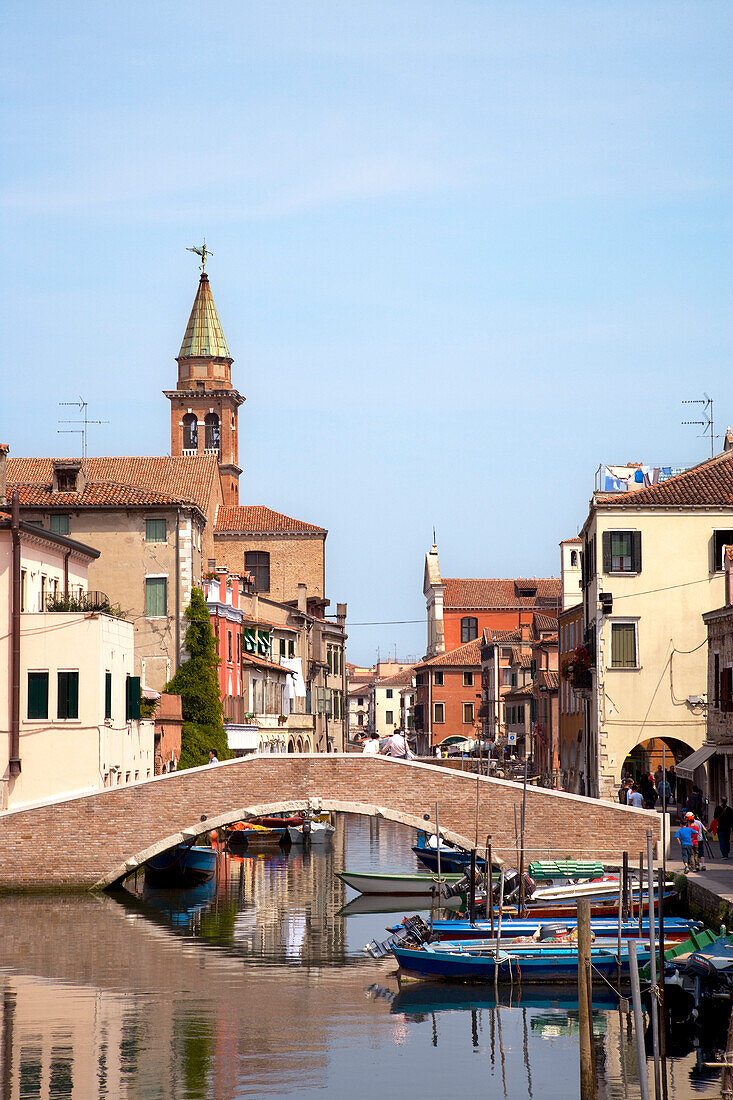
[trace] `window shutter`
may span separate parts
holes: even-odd
[[[603,572],[606,574],[610,574],[612,570],[611,531],[604,531],[602,535],[603,565]]]
[[[68,675],[68,718],[78,718],[79,672],[70,672]]]
[[[112,676],[111,672],[105,672],[105,719],[112,719]]]
[[[127,675],[126,680],[126,721],[135,720],[140,719],[140,677],[135,677]]]
[[[59,672],[57,675],[57,715],[60,720],[68,717],[68,674]]]
[[[28,719],[48,719],[48,672],[28,672]]]
[[[634,531],[631,533],[632,537],[632,571],[640,573],[642,569],[641,544],[641,531]]]

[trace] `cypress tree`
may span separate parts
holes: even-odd
[[[202,590],[194,587],[185,615],[189,623],[186,634],[185,645],[190,656],[180,667],[164,690],[181,696],[183,720],[181,754],[178,765],[179,770],[206,764],[209,760],[209,750],[213,749],[220,761],[229,757],[226,735],[223,726],[218,674],[219,659],[208,610]]]

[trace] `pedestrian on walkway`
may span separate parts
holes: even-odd
[[[362,750],[362,754],[379,754],[380,745],[379,744],[379,734],[376,732],[372,732],[369,738],[365,740]]]
[[[636,784],[634,784],[628,796],[628,804],[636,808],[643,808],[643,796]]]
[[[410,749],[405,736],[401,730],[396,730],[388,739],[385,748],[381,751],[385,754],[400,759],[411,759],[415,757]]]
[[[717,835],[720,847],[721,856],[724,860],[729,858],[730,846],[731,830],[733,826],[733,811],[729,805],[726,797],[723,797],[719,805],[714,808],[714,817],[717,822]]]
[[[692,870],[706,871],[704,844],[705,835],[703,825],[699,818],[689,810],[686,814],[686,824],[691,828],[693,836],[693,857]]]
[[[679,841],[681,848],[681,853],[684,866],[684,873],[688,874],[691,867],[693,855],[693,847],[692,842],[693,838],[692,829],[687,825],[682,825],[675,834],[675,838]]]

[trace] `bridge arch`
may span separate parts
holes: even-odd
[[[289,753],[259,754],[156,777],[126,786],[0,813],[0,889],[37,888],[96,888],[110,883],[160,851],[201,834],[203,818],[207,828],[218,827],[250,814],[302,808],[308,801],[323,808],[382,816],[415,828],[424,827],[423,815],[428,812],[433,823],[436,802],[439,807],[441,832],[461,845],[482,847],[489,833],[495,858],[515,861],[514,817],[521,812],[522,785],[427,763],[360,754]],[[645,848],[647,828],[660,837],[660,819],[658,813],[556,791],[533,788],[527,790],[526,858],[596,858],[617,862],[623,851],[636,852]]]

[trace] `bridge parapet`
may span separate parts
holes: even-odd
[[[482,847],[491,834],[493,853],[503,862],[515,863],[514,811],[521,806],[522,788],[514,783],[392,758],[350,754],[267,755],[263,754],[160,776],[132,785],[0,814],[0,889],[39,888],[102,888],[152,855],[206,829],[227,824],[249,814],[301,808],[309,801],[320,803],[324,809],[371,814],[399,821],[411,827],[434,829],[435,803],[439,809],[441,833],[458,844]],[[651,828],[655,842],[660,838],[660,819],[656,813],[542,789],[527,788],[526,858],[597,858],[616,863],[624,849],[634,854],[646,848],[646,831]]]

